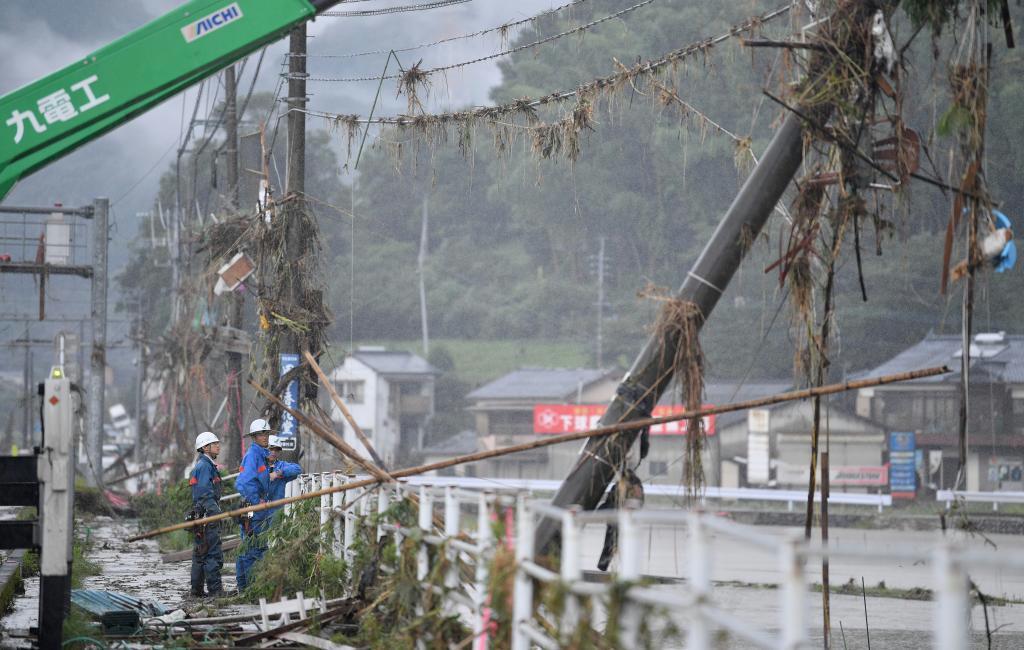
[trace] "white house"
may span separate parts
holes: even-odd
[[[329,375],[332,383],[356,422],[369,439],[380,456],[392,468],[422,452],[427,425],[434,414],[434,383],[439,371],[421,357],[405,351],[389,351],[382,347],[360,347]],[[332,404],[330,413],[333,420],[341,425],[346,441],[366,457],[370,456],[338,408]]]

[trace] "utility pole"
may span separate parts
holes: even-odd
[[[425,264],[427,255],[428,239],[429,199],[425,193],[423,200],[422,207],[421,231],[420,246],[417,260],[419,280],[419,288],[422,341],[424,355],[429,355],[429,341],[425,279]]]
[[[291,304],[299,303],[305,290],[297,281],[298,275],[297,270],[306,242],[302,241],[296,217],[305,211],[305,194],[306,128],[304,110],[306,106],[306,73],[307,29],[304,23],[291,31],[290,36],[288,116],[288,142],[286,194],[292,197],[285,211],[286,227],[285,255],[286,266],[290,267],[287,280],[287,298]],[[281,349],[282,354],[280,368],[285,368],[285,355],[297,365],[299,361],[301,338],[299,334],[289,330],[283,338]],[[299,401],[307,396],[308,373],[303,372],[297,377]],[[293,419],[290,424],[295,434],[295,446],[292,452],[296,457],[300,450],[299,423]],[[285,420],[292,417],[285,413],[281,416]]]
[[[32,368],[33,362],[31,350],[31,346],[25,345],[23,383],[23,430],[22,449],[31,449],[32,445],[32,425],[33,421],[32,410],[33,402],[32,397],[33,393],[32,388]],[[25,341],[30,340],[28,321],[26,321],[24,336]]]
[[[227,198],[229,211],[233,213],[239,209],[239,160],[238,139],[237,84],[235,66],[232,64],[225,69],[225,89],[226,173],[228,188]],[[244,425],[242,409],[245,400],[241,400],[243,355],[237,352],[227,352],[228,383],[227,410],[228,434],[222,442],[224,449],[224,458],[230,468],[241,458],[241,437]],[[244,295],[233,291],[229,298],[229,326],[239,330],[243,329]]]
[[[726,289],[745,254],[743,242],[757,237],[803,161],[803,126],[801,118],[788,112],[761,159],[744,183],[674,297],[695,304],[700,314],[699,328],[703,326]],[[616,394],[599,423],[598,427],[648,416],[641,404],[649,397],[655,405],[673,378],[671,361],[680,342],[672,339],[662,342],[658,336],[651,336],[618,388]],[[585,509],[595,509],[638,436],[638,431],[630,431],[605,438],[589,440],[552,501],[555,506],[579,505]],[[864,27],[878,7],[876,2],[852,3],[844,5],[847,15],[842,18]],[[535,540],[538,553],[548,552],[558,532],[557,522],[547,518],[539,525]],[[820,83],[829,65],[827,56],[812,56],[807,77],[811,85]],[[821,125],[827,123],[834,106],[826,104],[809,110]]]
[[[107,316],[108,224],[109,199],[99,198],[94,201],[93,220],[93,252],[91,302],[92,340],[91,369],[88,397],[87,457],[92,465],[93,472],[87,472],[87,482],[91,485],[102,481],[102,458],[105,378],[106,374],[106,336]]]
[[[603,368],[603,321],[605,301],[604,284],[605,262],[605,250],[606,238],[602,235],[599,239],[599,248],[597,262],[598,295],[597,306],[596,354],[596,368]]]

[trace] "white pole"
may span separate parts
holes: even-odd
[[[798,551],[799,539],[793,538],[782,545],[780,553],[782,580],[783,616],[782,625],[783,649],[794,650],[806,643],[807,635],[805,614],[806,610],[806,588],[804,582],[804,572],[803,561]]]
[[[517,503],[517,527],[518,537],[516,547],[516,569],[513,598],[513,613],[511,650],[530,650],[530,639],[522,631],[522,626],[528,624],[532,617],[533,591],[533,580],[523,569],[523,563],[534,561],[534,527],[533,516],[529,508],[528,496],[520,493]]]
[[[352,507],[345,508],[345,505],[350,504],[360,496],[360,489],[343,492],[345,496],[343,505],[344,515],[344,539],[343,543],[346,562],[351,562],[353,557],[352,547],[354,543],[356,530],[356,518],[357,514]],[[346,481],[351,481],[355,479],[354,475],[350,475],[346,477]]]
[[[934,647],[938,650],[965,650],[969,647],[967,630],[968,626],[968,614],[967,583],[966,577],[952,555],[952,548],[946,543],[934,550],[935,559],[934,566],[937,596],[937,602],[934,609],[935,615],[935,629]]]
[[[694,650],[704,650],[710,646],[710,629],[700,608],[706,601],[710,594],[710,586],[708,542],[703,522],[699,513],[692,511],[687,516],[690,533],[689,555],[690,575],[690,586],[695,598],[695,602],[688,632],[688,640],[687,647]]]
[[[579,506],[573,505],[563,513],[562,518],[561,578],[564,584],[570,588],[582,578],[580,556],[582,550],[581,539],[581,529],[577,520],[577,515],[580,510]],[[578,597],[570,591],[566,597],[564,613],[562,619],[560,631],[564,641],[570,639],[580,623],[580,605]]]
[[[329,521],[331,502],[331,494],[325,494],[320,496],[320,524],[323,535],[326,535],[326,526]],[[329,488],[332,476],[328,473],[323,473],[319,475],[320,480],[318,484],[324,488]]]
[[[335,492],[331,495],[333,526],[333,556],[337,559],[341,558],[345,549],[343,545],[343,528],[342,519],[344,516],[344,492]],[[332,487],[339,487],[344,484],[345,480],[343,476],[335,471],[332,475]]]
[[[445,536],[449,544],[447,551],[449,565],[446,575],[445,584],[448,589],[454,589],[458,587],[458,566],[459,554],[457,550],[451,547],[450,543],[458,534],[459,530],[460,506],[453,487],[447,486],[444,493],[445,503],[444,519],[445,523]]]
[[[643,555],[640,537],[640,529],[634,518],[635,501],[629,500],[618,513],[619,580],[626,583],[637,581],[641,576],[641,562]],[[621,644],[628,648],[637,647],[641,618],[643,613],[640,607],[627,601],[621,609]]]
[[[492,539],[492,534],[490,516],[490,508],[493,495],[487,492],[479,493],[478,502],[477,561],[475,576],[475,588],[474,601],[476,605],[473,629],[476,640],[473,647],[477,650],[486,650],[489,646],[489,640],[486,633],[486,623],[490,614],[487,602],[488,564]]]
[[[423,536],[430,534],[432,526],[432,494],[426,485],[420,487],[419,496],[418,526]],[[429,545],[425,540],[421,540],[419,546],[417,558],[417,579],[421,581],[425,581],[429,573]]]
[[[378,541],[384,537],[385,533],[383,526],[384,513],[388,510],[388,489],[382,486],[378,488],[377,497],[378,524],[376,533],[376,537]]]

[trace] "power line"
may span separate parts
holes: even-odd
[[[468,39],[499,31],[504,32],[524,24],[538,20],[583,3],[588,0],[574,0],[574,1],[542,12],[526,18],[501,24],[497,26],[484,29],[474,32],[445,38],[427,43],[420,44],[403,48],[385,49],[339,54],[309,54],[301,55],[307,58],[340,59],[355,58],[374,55],[383,55],[391,52],[400,53],[423,49],[456,41]]]
[[[420,75],[427,76],[467,66],[510,55],[557,40],[586,30],[629,13],[650,4],[656,0],[642,0],[642,1],[612,14],[604,16],[585,24],[538,40],[485,56],[462,62],[419,71]],[[401,79],[403,74],[395,74],[386,76],[340,78],[303,76],[306,81],[323,82],[359,82]],[[285,76],[290,79],[294,77],[291,75]]]
[[[340,17],[363,17],[415,11],[435,9],[453,5],[466,3],[473,0],[436,0],[438,1],[412,5],[398,6],[374,10],[331,11],[320,13],[319,16]]]
[[[705,52],[713,46],[738,35],[761,27],[767,22],[787,13],[791,5],[786,5],[763,15],[751,18],[714,37],[704,39],[669,52],[658,59],[623,69],[609,76],[597,78],[583,84],[572,90],[558,91],[536,99],[522,99],[496,106],[479,107],[464,111],[439,113],[414,116],[386,116],[369,119],[358,116],[295,108],[290,109],[338,123],[389,124],[409,126],[427,122],[442,123],[456,123],[480,119],[495,119],[540,106],[564,101],[581,94],[586,95],[595,91],[615,86],[638,76],[652,74],[660,69],[689,57]]]

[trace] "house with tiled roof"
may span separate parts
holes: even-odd
[[[946,374],[857,391],[857,414],[880,423],[890,432],[913,432],[915,440],[918,476],[927,484],[946,488],[954,483],[959,461],[959,420],[962,377],[963,346],[960,335],[930,335],[878,367],[865,372],[864,376],[879,376],[938,366],[948,366],[951,371]],[[976,334],[968,349],[969,407],[966,472],[966,489],[971,490],[1003,490],[1018,491],[1024,489],[1024,336],[997,332]]]

